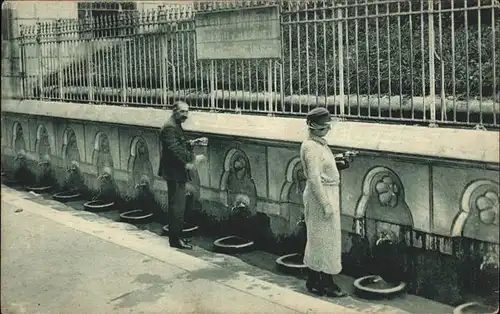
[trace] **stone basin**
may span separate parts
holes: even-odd
[[[61,191],[63,192],[59,192],[52,195],[53,199],[60,202],[66,202],[73,201],[79,198],[81,195],[79,192],[75,191]]]
[[[213,244],[216,252],[224,253],[229,254],[234,254],[246,252],[251,250],[254,246],[254,242],[250,240],[241,237],[235,236],[228,236],[215,240]]]
[[[453,310],[453,314],[475,314],[477,313],[481,314],[486,313],[498,313],[498,309],[493,309],[493,308],[482,305],[476,302],[471,302],[460,305]]]
[[[25,189],[28,191],[34,192],[39,194],[41,193],[45,193],[49,191],[53,187],[50,185],[40,185],[42,186],[36,185],[38,186],[25,186]]]
[[[301,274],[306,272],[307,268],[303,261],[303,254],[295,253],[284,255],[276,259],[276,265],[278,270],[284,273],[291,274]]]
[[[83,204],[84,209],[90,212],[101,212],[110,211],[114,205],[114,202],[101,200],[92,200],[94,201],[89,201]]]
[[[406,285],[404,282],[394,283],[387,282],[378,275],[369,275],[356,279],[354,282],[355,293],[359,296],[363,298],[370,299],[386,299],[395,297],[399,295],[405,291]]]
[[[186,237],[186,238],[194,236],[195,232],[199,229],[199,226],[187,223],[184,223],[184,226],[182,232],[182,237]],[[169,226],[168,224],[162,227],[165,234],[168,235],[169,233]]]
[[[144,211],[140,209],[136,209],[138,210],[133,210],[122,213],[120,216],[121,221],[132,224],[145,224],[150,223],[153,217],[153,213],[151,213]]]

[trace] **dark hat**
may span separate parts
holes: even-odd
[[[313,123],[319,125],[325,125],[331,123],[331,117],[329,112],[326,108],[322,107],[317,107],[313,109],[308,113],[306,118],[307,124]]]

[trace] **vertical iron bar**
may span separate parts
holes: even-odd
[[[257,107],[256,105],[256,107],[259,112],[260,110],[259,94],[260,86],[259,81],[260,83],[259,76],[259,65],[260,65],[258,61],[254,60],[255,70],[256,79],[255,77],[256,96]],[[264,111],[265,109],[265,98],[264,100]],[[264,83],[263,85],[265,86]],[[265,88],[264,86],[263,89]]]
[[[413,121],[415,117],[414,104],[414,96],[415,92],[414,87],[414,61],[413,40],[413,19],[412,6],[412,2],[409,2],[409,35],[410,41],[409,39],[410,49],[409,53],[410,61],[410,89],[411,87],[410,96],[411,114],[411,118]]]
[[[58,75],[59,97],[59,101],[62,101],[64,95],[63,86],[63,74],[62,47],[63,49],[62,44],[63,44],[62,39],[62,21],[58,18],[56,23],[57,27],[57,53]]]
[[[379,7],[378,3],[376,4],[375,5],[375,11],[376,19],[375,17],[376,27],[376,47],[377,69],[377,92],[378,116],[380,119],[381,115],[381,87],[380,82],[381,78],[380,73],[380,38],[379,17]]]
[[[477,0],[477,14],[478,22],[477,20],[478,26],[478,39],[477,43],[478,49],[479,83],[479,110],[480,120],[479,124],[483,126],[483,109],[482,105],[483,99],[483,95],[482,88],[483,90],[482,68],[482,40],[481,13],[481,0]],[[496,60],[493,59],[494,64]]]
[[[268,60],[267,63],[267,85],[268,97],[267,101],[268,105],[267,112],[268,110],[268,116],[271,116],[273,112],[272,107],[272,60]]]
[[[188,77],[186,74],[186,54],[184,53],[186,49],[186,43],[185,38],[187,31],[186,25],[187,26],[185,19],[180,22],[181,26],[181,49],[178,49],[181,51],[182,57],[182,70],[183,78],[182,76],[183,85],[183,89],[184,101],[186,101],[187,94],[186,93],[187,89],[186,85]],[[188,56],[187,55],[189,61],[189,55]],[[189,54],[189,50],[188,49],[188,54]]]
[[[397,5],[398,9],[398,52],[399,80],[399,103],[400,119],[404,118],[403,117],[403,100],[402,79],[402,40],[401,35],[402,37],[401,30],[401,4],[399,1]],[[413,81],[413,77],[411,77],[412,82]],[[410,36],[412,36],[412,33],[410,33]],[[411,2],[409,5],[411,6]]]
[[[356,96],[357,112],[357,116],[360,117],[361,115],[360,92],[359,68],[359,17],[358,19],[359,13],[359,5],[358,0],[356,0],[355,3],[355,53],[356,75]]]
[[[160,54],[159,56],[161,64],[161,69],[160,76],[162,84],[162,105],[166,107],[168,104],[168,94],[167,96],[168,87],[167,83],[168,77],[167,61],[166,59],[168,55],[168,45],[166,31],[165,13],[161,8],[159,11],[159,28],[160,46],[161,44],[160,50]]]
[[[456,71],[455,66],[456,68],[455,62],[456,64],[455,55],[455,18],[454,5],[454,1],[450,1],[452,13],[451,11],[451,43],[452,65],[452,78],[453,110],[453,122],[456,122],[457,116],[456,92]]]
[[[180,55],[179,55],[181,48],[180,49],[179,30],[179,23],[182,21],[178,21],[179,17],[176,13],[176,15],[175,32],[175,48],[176,49],[171,52],[175,51],[175,56],[172,56],[172,60],[175,60],[175,64],[174,71],[177,71],[177,82],[176,95],[178,100],[182,99],[181,98],[181,93],[180,89],[182,88],[181,85],[181,71],[180,66],[181,64],[180,59]]]
[[[310,88],[310,74],[309,53],[309,10],[308,4],[307,2],[305,3],[306,9],[304,12],[305,18],[305,40],[306,56],[305,60],[306,64],[306,70],[307,92],[307,109],[309,112],[311,106],[310,101],[310,97],[311,93]]]
[[[365,46],[366,56],[367,76],[366,74],[367,82],[366,81],[367,89],[367,93],[368,113],[368,117],[371,117],[371,103],[370,99],[371,93],[371,86],[370,65],[370,57],[369,36],[369,11],[368,6],[369,8],[368,0],[365,0]],[[411,2],[410,5],[411,7]]]
[[[317,35],[318,31],[317,26],[317,3],[318,2],[314,1],[314,15],[313,13],[314,21],[314,49],[315,69],[315,92],[316,102],[315,104],[317,107],[318,103],[319,92],[318,89],[318,40]]]
[[[42,26],[40,22],[39,23],[39,18],[37,18],[36,39],[36,53],[38,65],[38,78],[39,100],[43,100],[43,59],[41,43],[41,32],[42,32],[41,28]]]
[[[225,94],[225,73],[224,71],[225,61],[220,61],[221,75],[221,89],[220,87],[221,92],[222,104],[221,109],[226,109],[226,106],[225,101],[226,103]]]
[[[122,38],[120,38],[120,49],[121,71],[121,99],[123,104],[126,104],[128,102],[127,97],[127,67],[126,52],[127,42],[129,38],[126,37],[127,31],[125,24],[125,17],[123,12],[120,12],[119,24],[119,33]]]
[[[421,7],[421,15],[420,13],[421,21],[420,19],[421,25],[420,24],[421,35],[421,66],[422,74],[421,72],[422,78],[421,76],[422,82],[422,93],[423,109],[422,107],[423,119],[425,122],[426,118],[426,105],[425,100],[426,96],[425,71],[425,56],[424,35],[424,1],[426,0],[420,0]]]
[[[497,102],[500,102],[500,99],[497,98],[497,81],[496,62],[493,62],[492,68],[493,76],[493,111],[493,123],[496,127],[497,123],[496,116],[497,112],[496,108],[497,106]],[[496,60],[496,39],[497,41],[495,26],[496,28],[495,21],[495,8],[491,8],[491,18],[492,40],[492,60]]]
[[[210,105],[211,111],[214,111],[215,109],[215,77],[214,60],[211,60],[210,63]]]
[[[87,32],[86,47],[87,68],[88,74],[87,82],[88,88],[88,102],[92,102],[94,101],[93,78],[93,65],[92,54],[93,50],[92,31],[92,24],[93,18],[91,14],[90,17],[88,21],[87,22]]]
[[[326,19],[326,0],[323,0],[322,5],[322,16],[323,22],[322,20],[323,32],[323,58],[324,62],[323,66],[324,66],[323,70],[324,76],[324,87],[325,105],[328,109],[328,68],[327,47],[327,31],[325,19]]]
[[[435,101],[436,103],[435,94],[435,65],[434,61],[435,47],[434,20],[434,9],[433,4],[434,0],[428,0],[428,40],[429,74],[429,92],[431,100],[430,107],[430,124],[431,126],[435,125],[436,119],[436,114]]]
[[[388,74],[388,100],[389,114],[389,118],[392,118],[392,106],[391,102],[392,94],[392,89],[391,60],[391,47],[390,26],[390,12],[389,3],[387,3],[386,6],[386,14],[387,14],[386,18],[387,42],[387,52]]]
[[[300,20],[300,4],[297,4],[298,7],[297,12],[297,25],[296,23],[297,31],[297,45],[298,61],[297,65],[298,73],[298,81],[299,109],[299,113],[302,113],[302,97],[300,97],[300,96],[302,92],[302,83],[301,72],[302,68],[301,63],[301,42],[300,31],[301,27]]]
[[[469,106],[470,88],[470,82],[469,77],[470,79],[469,66],[469,39],[468,20],[468,16],[467,1],[464,1],[464,5],[465,9],[464,13],[464,17],[465,23],[464,21],[465,29],[465,44],[466,52],[465,50],[466,58],[466,100],[467,120],[467,124],[471,123],[470,122],[470,110]]]
[[[345,18],[346,16],[345,23],[345,41],[346,51],[345,55],[346,56],[342,55],[342,59],[345,59],[346,68],[347,72],[347,115],[351,116],[350,94],[351,96],[350,81],[350,60],[349,55],[350,51],[349,46],[349,18],[348,20],[349,14],[349,9],[348,0],[345,0]]]
[[[289,61],[289,72],[288,70],[289,78],[289,95],[292,96],[293,94],[293,85],[292,66],[293,68],[292,61],[293,57],[292,40],[292,18],[291,7],[291,3],[289,0],[288,5],[288,18],[289,16],[288,23],[289,21],[288,28],[288,39]],[[290,112],[293,113],[294,111],[294,106],[292,102],[290,105]],[[285,105],[283,102],[282,105],[283,110],[285,110]],[[299,68],[299,74],[300,72],[300,66]]]
[[[445,72],[443,52],[443,42],[442,19],[442,1],[438,1],[439,18],[438,22],[439,22],[439,52],[441,76],[441,90],[440,94],[441,102],[441,120],[443,121],[447,120],[447,108],[446,104],[445,85]]]
[[[340,95],[339,93],[340,101],[339,100],[340,107],[340,116],[344,118],[345,112],[345,106],[344,83],[344,66],[343,37],[343,33],[342,8],[337,8],[338,24],[337,28],[338,34],[338,59],[339,67],[338,65],[339,71],[339,89]]]

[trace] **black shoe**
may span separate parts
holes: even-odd
[[[321,274],[322,280],[322,284],[324,287],[324,291],[328,297],[343,297],[347,296],[347,292],[346,294],[334,281],[332,275],[331,275],[323,273]]]
[[[192,249],[192,245],[186,243],[183,239],[178,239],[180,240],[170,242],[170,247],[172,247],[182,249],[186,249],[190,250]]]
[[[321,283],[321,280],[320,273],[312,270],[309,270],[308,278],[306,283],[306,287],[308,290],[310,292],[318,295],[321,296],[325,294],[325,292]]]

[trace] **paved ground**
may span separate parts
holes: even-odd
[[[351,297],[331,300],[311,296],[295,291],[298,279],[287,276],[278,277],[252,266],[234,267],[236,258],[207,252],[198,247],[188,254],[169,247],[167,239],[151,232],[85,212],[77,211],[63,205],[8,188],[2,185],[1,229],[2,233],[1,288],[2,313],[270,313],[409,313],[404,310],[382,304],[360,301]],[[402,303],[414,301],[412,313],[450,313],[451,308],[437,303],[411,296]]]

